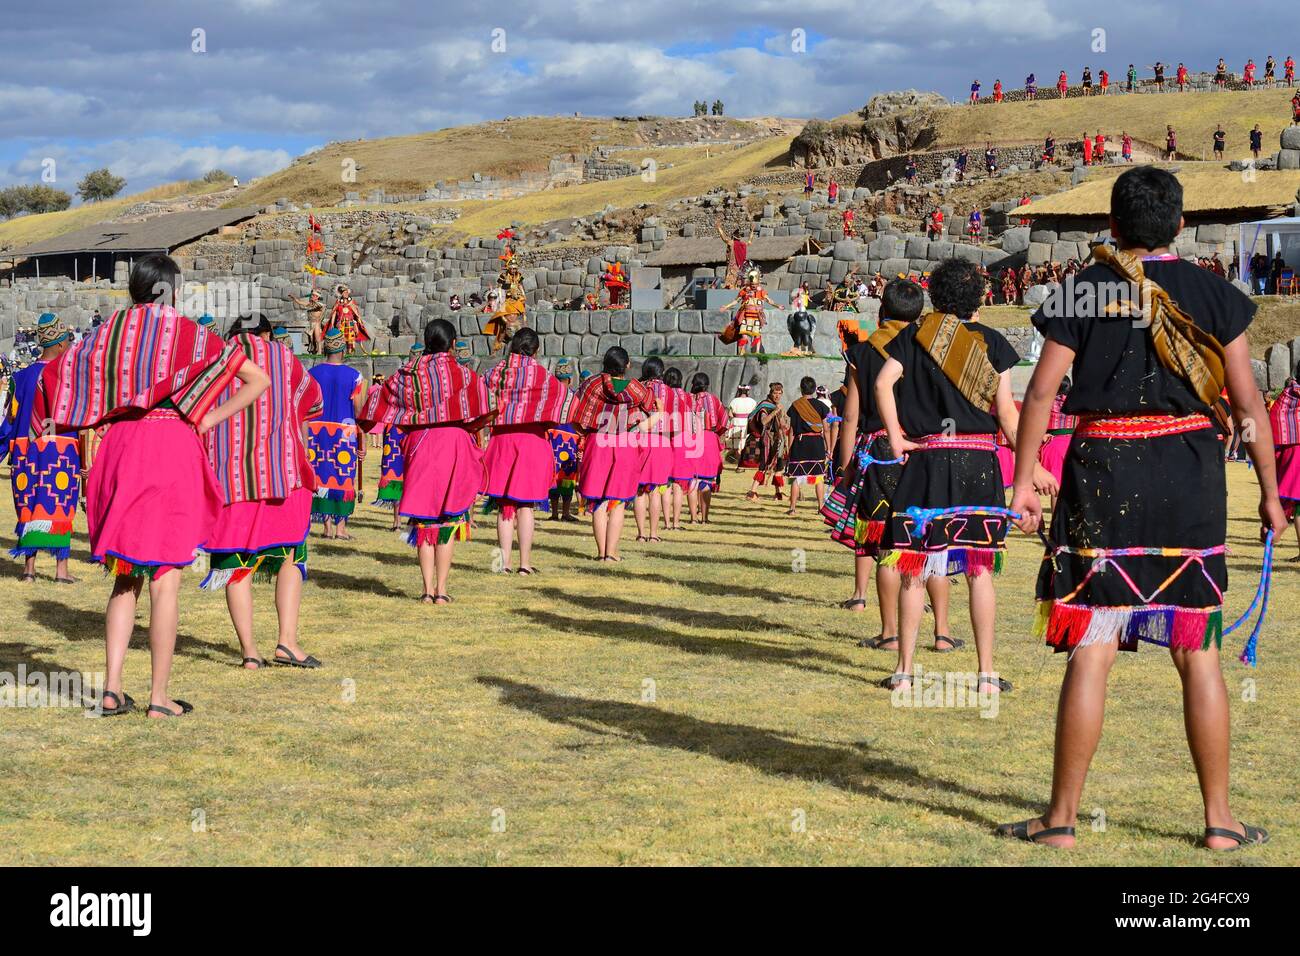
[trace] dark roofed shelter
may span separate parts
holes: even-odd
[[[220,229],[253,218],[259,211],[254,207],[239,207],[167,214],[132,223],[102,223],[37,242],[23,248],[3,253],[3,259],[14,261],[16,275],[64,276],[80,279],[95,277],[113,278],[116,263],[158,252],[170,253],[177,248]]]

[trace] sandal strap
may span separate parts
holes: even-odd
[[[1217,837],[1231,839],[1235,841],[1240,845],[1251,841],[1251,827],[1247,824],[1242,823],[1246,832],[1243,834],[1229,829],[1216,827],[1206,827],[1203,835],[1207,838],[1212,837]]]

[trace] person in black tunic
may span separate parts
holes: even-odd
[[[1001,835],[1066,847],[1074,844],[1074,825],[1085,777],[1101,734],[1107,679],[1118,650],[1136,650],[1139,640],[1168,647],[1182,682],[1186,730],[1205,805],[1205,847],[1221,851],[1267,840],[1267,832],[1238,822],[1228,806],[1229,708],[1219,657],[1223,595],[1228,583],[1224,550],[1227,521],[1222,432],[1215,422],[1224,384],[1236,423],[1254,425],[1243,434],[1259,480],[1262,529],[1281,533],[1287,524],[1278,495],[1270,423],[1253,376],[1246,331],[1256,306],[1223,278],[1167,252],[1182,226],[1182,187],[1170,172],[1142,166],[1120,176],[1112,188],[1110,230],[1120,250],[1097,246],[1094,264],[1077,275],[1073,295],[1052,297],[1031,318],[1047,340],[1024,399],[1012,508],[1023,514],[1017,523],[1027,533],[1039,529],[1043,515],[1028,466],[1043,437],[1058,384],[1072,365],[1073,386],[1062,410],[1081,417],[1064,464],[1062,482],[1038,583],[1039,620],[1050,646],[1070,652],[1058,706],[1051,804],[1040,818],[999,826]]]
[[[909,508],[1004,507],[1004,494],[994,439],[999,426],[1013,443],[1017,435],[1018,412],[1012,396],[1009,371],[1019,356],[1000,333],[977,322],[985,281],[978,265],[956,258],[942,261],[932,274],[928,293],[936,311],[898,333],[885,349],[889,356],[875,382],[875,400],[895,458],[907,456],[893,499],[883,541],[884,563],[897,566],[904,582],[900,602],[899,660],[896,672],[881,685],[905,693],[912,688],[914,650],[925,597],[920,584],[930,577],[962,573],[967,576],[973,630],[979,666],[975,694],[1010,691],[1012,685],[995,673],[993,663],[996,599],[991,575],[1001,571],[1008,523],[1005,516],[973,514],[936,517],[924,526],[907,512]],[[1044,492],[1055,488],[1055,480],[1038,465],[1035,481]],[[965,642],[947,637],[941,650],[955,650]]]
[[[814,398],[817,387],[815,379],[806,375],[800,382],[801,397],[791,404],[788,415],[792,439],[785,472],[790,488],[788,515],[795,515],[801,485],[811,485],[815,490],[819,510],[825,503],[825,479],[828,456],[827,425],[828,404]]]
[[[867,592],[874,568],[882,630],[874,637],[861,639],[857,645],[895,652],[898,646],[898,600],[902,582],[896,568],[883,566],[877,561],[894,491],[903,465],[890,462],[893,456],[874,398],[874,382],[887,357],[885,349],[894,336],[918,318],[924,306],[924,292],[914,281],[895,278],[885,286],[881,299],[879,328],[866,341],[855,345],[846,354],[847,370],[837,457],[840,476],[822,511],[833,540],[855,550],[855,584],[853,596],[841,604],[850,611],[865,611]],[[935,618],[935,649],[950,647],[947,612],[949,588],[946,576],[932,576],[926,583]]]

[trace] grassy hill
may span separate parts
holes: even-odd
[[[152,189],[97,203],[88,203],[57,212],[22,216],[0,223],[0,249],[16,248],[103,222],[111,221],[120,216],[130,207],[143,202],[160,202],[186,196],[206,195],[226,188],[227,183],[206,183],[199,179],[161,185]]]
[[[333,143],[252,184],[239,200],[263,205],[284,197],[320,205],[336,203],[345,191],[371,192],[379,187],[391,193],[419,192],[440,180],[450,182],[467,179],[474,173],[503,178],[526,171],[544,171],[552,157],[570,152],[582,156],[601,146],[654,146],[653,128],[659,123],[634,119],[526,117],[445,129],[407,136]],[[743,137],[758,134],[761,128],[742,120],[717,118],[707,121],[710,129]],[[355,161],[357,172],[356,184],[344,183],[340,175],[347,160]],[[665,120],[671,126],[685,122]]]

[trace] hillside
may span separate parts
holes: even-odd
[[[719,117],[696,119],[649,118],[643,119],[527,117],[515,118],[398,137],[332,143],[295,161],[287,168],[256,181],[240,197],[240,203],[269,204],[282,197],[318,205],[336,204],[347,190],[365,194],[379,188],[392,193],[417,193],[439,181],[452,182],[469,178],[475,173],[502,178],[530,171],[544,171],[553,157],[564,154],[583,156],[600,147],[644,147],[619,158],[637,162],[654,150],[700,141],[743,142],[772,134],[766,123]],[[357,165],[356,183],[344,183],[340,174],[349,159]]]
[[[155,188],[97,203],[87,203],[57,212],[21,216],[0,223],[0,250],[13,249],[99,223],[134,218],[135,207],[147,204],[159,206],[152,213],[163,211],[173,205],[219,205],[227,186],[223,183],[211,183],[195,180],[165,184]]]

